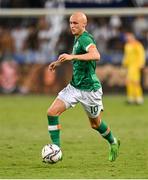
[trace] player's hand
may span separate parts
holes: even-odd
[[[73,55],[72,54],[68,54],[64,53],[65,54],[61,54],[58,59],[58,61],[62,62],[72,60],[73,59]]]
[[[61,62],[59,61],[55,61],[51,63],[48,68],[50,71],[55,71],[55,68],[61,64]]]

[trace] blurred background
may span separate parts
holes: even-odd
[[[123,67],[121,65],[123,57],[123,48],[125,43],[124,32],[128,27],[132,29],[136,37],[144,46],[146,54],[146,64],[148,64],[148,0],[82,0],[30,0],[0,0],[0,94],[12,94],[16,93],[25,94],[48,94],[54,95],[66,85],[71,78],[72,70],[70,63],[65,63],[53,73],[48,71],[48,64],[57,59],[58,55],[62,53],[71,53],[74,39],[69,30],[69,15],[74,11],[80,8],[88,15],[88,23],[87,30],[94,35],[101,57],[101,61],[98,62],[96,71],[103,85],[103,91],[110,93],[125,93],[125,75]],[[148,67],[145,66],[142,73],[142,85],[145,93],[148,93]]]

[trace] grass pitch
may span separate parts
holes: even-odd
[[[124,104],[125,96],[104,96],[104,103],[105,109],[103,118],[110,126],[115,135],[117,135],[121,140],[120,156],[116,161],[112,163],[108,161],[108,145],[106,141],[102,139],[100,135],[95,131],[91,129],[86,116],[81,106],[77,105],[76,107],[65,112],[60,119],[62,126],[62,130],[61,134],[62,142],[63,160],[55,164],[44,164],[41,160],[41,150],[44,145],[50,142],[47,129],[47,124],[46,111],[53,98],[46,96],[0,96],[0,178],[23,178],[47,178],[60,178],[64,179],[69,178],[98,178],[96,179],[105,178],[141,178],[148,178],[148,97],[145,97],[145,102],[143,106],[128,106]]]

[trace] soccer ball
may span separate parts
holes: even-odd
[[[59,161],[62,157],[62,152],[60,148],[61,147],[56,146],[58,145],[52,144],[49,144],[45,145],[42,149],[42,153],[41,153],[43,161],[43,162],[48,163],[55,163]]]

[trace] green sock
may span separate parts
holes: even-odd
[[[50,136],[53,143],[54,144],[58,145],[60,148],[60,126],[58,118],[60,117],[57,116],[48,116],[48,131]]]
[[[101,121],[101,123],[97,129],[96,129],[102,136],[104,138],[111,144],[114,143],[115,139],[110,129],[104,121]]]

